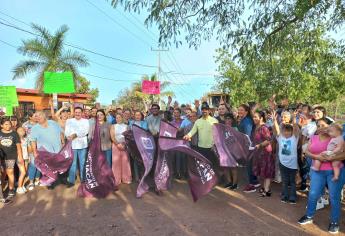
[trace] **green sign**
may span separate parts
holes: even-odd
[[[5,115],[8,116],[12,116],[13,114],[13,107],[11,106],[6,106],[6,110]]]
[[[43,89],[44,93],[51,93],[49,94],[56,93],[74,93],[75,89],[72,72],[44,72],[44,87]]]
[[[14,86],[0,86],[0,106],[4,106],[4,107],[8,106],[12,107],[17,106],[19,105],[17,96],[16,87]]]

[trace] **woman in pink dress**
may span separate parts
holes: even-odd
[[[116,124],[112,126],[111,131],[111,138],[113,143],[112,148],[112,168],[115,179],[116,186],[119,186],[121,183],[130,184],[132,180],[131,169],[130,167],[129,156],[125,148],[125,139],[123,133],[128,130],[128,125],[124,124],[123,118],[121,114],[116,114]]]
[[[271,195],[270,184],[271,186],[271,181],[275,176],[275,160],[272,154],[271,138],[272,139],[270,131],[266,125],[265,126],[266,120],[266,114],[262,111],[258,111],[260,112],[255,112],[253,116],[253,120],[255,125],[255,130],[253,136],[253,140],[256,146],[256,150],[253,159],[253,171],[254,175],[260,178],[263,182],[263,188],[261,188],[260,193],[262,197],[270,197]]]

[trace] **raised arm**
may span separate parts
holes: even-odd
[[[272,111],[273,127],[273,133],[277,138],[280,134],[280,127],[277,120],[278,116],[277,118],[277,114],[275,110]]]
[[[297,115],[298,111],[296,111],[298,110],[294,111],[293,116],[293,133],[296,138],[299,137],[300,133],[300,129],[298,124],[297,121]]]

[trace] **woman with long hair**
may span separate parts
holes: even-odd
[[[119,186],[121,183],[130,184],[132,180],[131,168],[130,167],[129,156],[126,150],[125,143],[125,139],[123,133],[128,130],[128,125],[124,123],[124,120],[122,114],[116,114],[116,124],[112,126],[111,133],[111,138],[113,142],[112,149],[112,168],[116,182],[116,186]]]

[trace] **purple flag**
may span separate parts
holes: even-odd
[[[51,153],[47,151],[42,147],[38,150],[38,156],[35,160],[35,165],[42,174],[42,178],[40,180],[41,183],[45,185],[50,185],[57,180],[59,174],[65,173],[70,167],[73,161],[73,157],[72,146],[71,142],[69,142],[57,153]]]
[[[187,144],[188,142],[180,139],[176,139],[164,137],[160,137],[159,142],[160,149],[164,151],[178,151],[184,153],[189,157],[188,164],[188,169],[190,178],[188,180],[192,196],[194,201],[197,201],[201,196],[205,195],[211,191],[213,187],[217,184],[217,177],[211,165],[210,161],[198,152],[190,148]]]
[[[95,125],[94,135],[89,148],[85,168],[86,176],[85,182],[81,183],[78,189],[78,196],[83,197],[89,197],[104,198],[111,192],[117,190],[115,185],[115,181],[112,170],[107,163],[103,153],[101,150],[100,139],[100,129],[97,121]]]
[[[236,167],[238,163],[245,163],[249,160],[251,151],[250,152],[251,143],[250,138],[246,135],[238,131],[231,127],[226,126],[222,124],[213,124],[213,136],[217,154],[220,162],[220,166],[225,167]]]
[[[134,139],[136,143],[137,147],[139,151],[145,168],[145,172],[137,188],[137,194],[136,194],[138,198],[142,197],[142,195],[148,191],[149,187],[149,186],[146,181],[146,178],[150,172],[152,168],[154,160],[154,156],[156,151],[156,147],[154,139],[152,135],[152,134],[136,125],[133,125],[132,127]]]
[[[171,166],[172,160],[168,158],[168,153],[167,151],[163,151],[158,147],[158,151],[157,160],[154,179],[157,190],[166,190],[170,188],[171,184],[172,169]],[[160,137],[165,137],[176,138],[178,130],[176,127],[169,123],[162,120],[161,119],[160,126]]]

